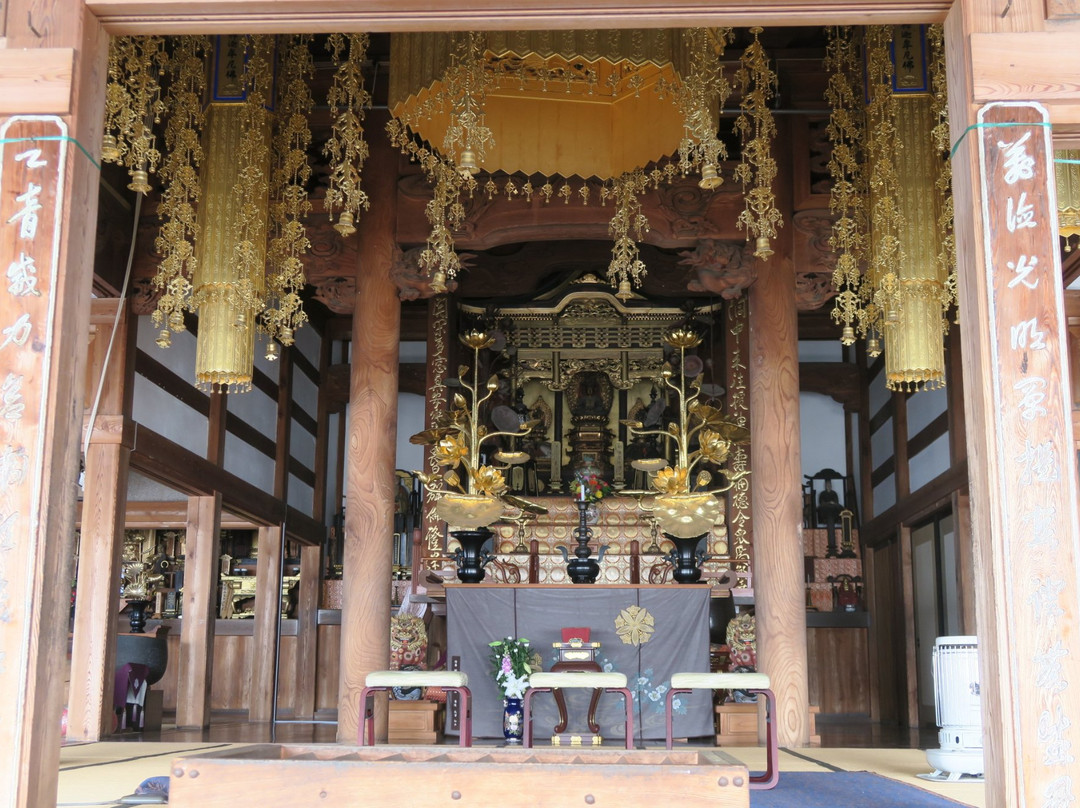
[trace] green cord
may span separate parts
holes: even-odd
[[[0,139],[0,144],[7,144],[25,142],[50,141],[64,141],[74,143],[78,148],[90,161],[93,166],[99,171],[101,171],[101,165],[79,141],[72,137],[64,135],[57,135],[53,136],[42,136]]]
[[[1018,127],[1036,126],[1049,127],[1052,123],[1045,121],[1037,122],[985,122],[972,124],[967,127],[961,134],[950,150],[949,158],[950,160],[954,157],[957,150],[964,139],[969,132],[974,129],[993,128]]]

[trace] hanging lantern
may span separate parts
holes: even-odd
[[[1072,238],[1080,235],[1080,150],[1061,150],[1055,152],[1056,193],[1057,199],[1059,234],[1066,239],[1066,253],[1072,250]]]

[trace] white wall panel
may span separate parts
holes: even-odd
[[[302,464],[313,471],[318,471],[314,468],[315,448],[315,437],[294,420],[290,432],[290,454]]]
[[[185,380],[194,384],[195,372],[196,338],[190,331],[185,331],[172,334],[172,343],[169,348],[163,349],[156,345],[158,330],[154,326],[150,316],[139,316],[137,326],[137,347]]]
[[[798,357],[800,362],[843,362],[843,346],[836,340],[803,340],[798,342]]]
[[[269,457],[230,433],[227,433],[225,443],[224,468],[231,473],[242,478],[266,492],[273,495],[274,466],[273,459]]]
[[[943,388],[935,390],[926,390],[909,396],[907,400],[907,413],[908,427],[907,432],[909,439],[914,437],[937,417],[946,411],[947,405],[947,391]]]
[[[421,470],[423,466],[423,447],[409,443],[409,438],[424,429],[425,400],[423,396],[411,393],[401,393],[398,397],[398,423],[396,468],[407,470]]]
[[[825,468],[831,468],[843,474],[847,474],[846,463],[845,425],[843,405],[826,395],[815,393],[800,393],[801,452],[802,472],[808,477]]]
[[[894,455],[893,420],[890,418],[881,425],[877,431],[871,435],[871,472]]]
[[[207,419],[202,414],[180,402],[168,393],[145,378],[136,374],[134,384],[132,416],[137,423],[141,424],[200,456],[205,456],[207,441]]]
[[[890,507],[894,505],[896,501],[895,486],[895,475],[890,475],[887,479],[883,481],[873,489],[874,503],[874,516],[878,516]]]
[[[305,483],[294,476],[290,475],[288,486],[287,503],[300,512],[310,516],[313,511],[313,489]]]
[[[273,440],[276,436],[277,426],[277,404],[276,400],[266,395],[257,387],[253,387],[250,391],[243,393],[228,394],[226,404],[227,410],[254,428],[261,434]]]
[[[909,458],[909,469],[910,489],[913,493],[950,468],[950,461],[948,432],[938,438],[916,455]]]
[[[869,413],[870,417],[876,415],[885,404],[892,397],[892,391],[888,390],[885,385],[885,377],[884,364],[879,372],[870,382],[868,387],[869,401]]]

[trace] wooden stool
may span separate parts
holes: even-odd
[[[560,688],[591,688],[598,693],[601,689],[609,693],[621,693],[624,698],[626,721],[626,749],[630,750],[634,749],[633,724],[633,703],[631,694],[627,687],[626,674],[613,672],[573,671],[561,672],[536,672],[529,677],[529,687],[526,692],[523,705],[524,717],[524,732],[523,745],[527,748],[532,747],[532,728],[531,701],[534,694],[542,692],[554,692]]]
[[[741,690],[764,696],[766,705],[766,729],[767,765],[765,774],[749,777],[750,789],[771,789],[777,784],[779,774],[778,767],[779,750],[775,726],[775,697],[770,688],[771,683],[768,675],[761,673],[721,673],[676,673],[671,676],[671,687],[667,694],[665,715],[666,727],[666,748],[670,750],[673,744],[673,716],[672,705],[673,697],[679,693],[688,693],[694,689],[725,690]]]
[[[375,746],[374,701],[375,693],[397,687],[439,687],[445,690],[457,692],[460,696],[461,704],[461,727],[459,739],[459,745],[463,747],[471,747],[471,693],[467,685],[468,679],[465,673],[457,671],[413,671],[386,670],[370,672],[367,676],[360,697],[362,717],[358,733],[358,745]]]

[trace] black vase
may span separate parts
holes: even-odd
[[[682,584],[698,583],[702,574],[700,565],[707,557],[705,551],[699,551],[698,547],[708,534],[702,534],[696,537],[686,538],[678,537],[665,533],[665,537],[674,544],[674,548],[666,557],[674,565],[673,577],[676,582]]]
[[[709,619],[709,628],[710,644],[723,645],[727,643],[726,632],[728,624],[735,615],[734,599],[730,597],[714,597],[710,598]]]
[[[483,548],[493,534],[488,527],[480,527],[475,529],[450,531],[450,535],[458,541],[460,548],[454,552],[453,557],[457,567],[457,577],[463,583],[478,583],[484,579],[485,575],[484,567],[494,559],[494,555]]]

